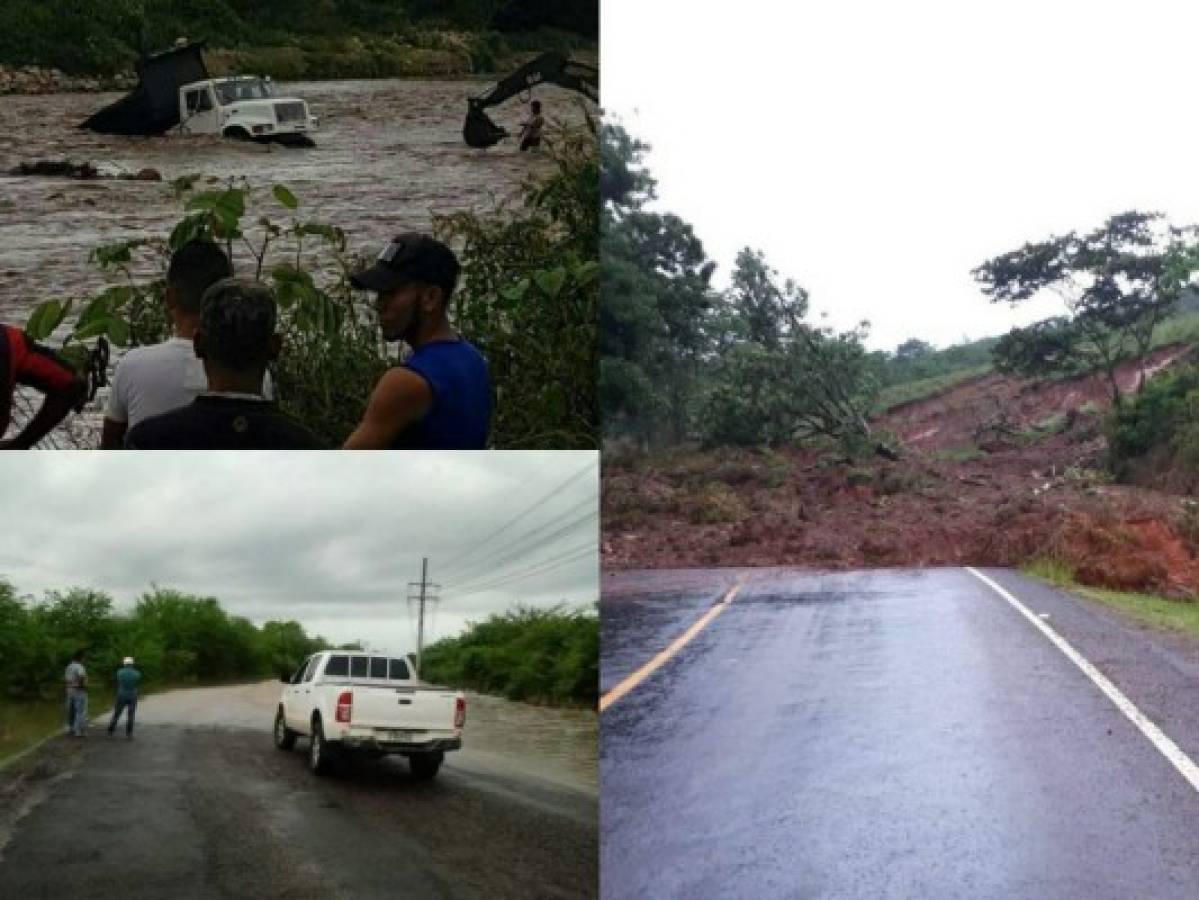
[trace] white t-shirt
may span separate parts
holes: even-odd
[[[143,420],[190,404],[200,394],[207,390],[207,380],[202,361],[195,356],[192,340],[173,336],[163,343],[132,349],[119,362],[115,372],[105,416],[114,422],[125,422],[130,429]],[[269,372],[264,379],[264,396],[269,399],[273,396]]]

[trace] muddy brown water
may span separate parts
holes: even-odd
[[[303,97],[320,122],[313,148],[286,148],[174,133],[149,138],[100,135],[76,128],[78,123],[121,93],[0,96],[0,322],[23,325],[38,302],[50,298],[84,298],[119,280],[119,276],[106,276],[87,260],[94,246],[141,237],[165,237],[185,212],[170,183],[181,176],[199,174],[196,190],[220,188],[229,178],[245,179],[253,191],[245,221],[250,238],[261,232],[253,224],[262,214],[285,226],[294,217],[336,225],[346,231],[349,251],[369,259],[397,232],[430,230],[434,214],[490,210],[514,197],[528,175],[552,171],[552,163],[543,153],[519,153],[512,138],[486,151],[467,148],[461,135],[469,97],[487,92],[491,79],[424,80],[393,79],[279,84],[279,94]],[[91,180],[4,175],[20,163],[45,159],[89,162],[110,171],[158,170],[164,181]],[[105,389],[94,402],[41,443],[43,447],[98,447]],[[583,124],[581,96],[554,86],[536,88],[549,123]],[[492,119],[515,134],[528,111],[520,97],[489,110]],[[301,199],[294,215],[271,199],[270,187],[284,183]],[[244,248],[234,247],[238,274],[253,273],[253,258]],[[37,398],[25,393],[17,398],[16,421],[24,421]],[[153,275],[153,262],[143,261],[138,274]],[[48,343],[60,342],[69,327],[69,320]]]
[[[320,121],[314,149],[267,147],[206,136],[167,135],[147,138],[98,135],[74,127],[89,114],[122,95],[115,93],[0,97],[0,172],[6,173],[23,160],[61,159],[113,166],[131,173],[149,167],[160,171],[163,182],[0,177],[0,321],[22,323],[36,302],[51,297],[87,295],[105,286],[105,279],[88,261],[88,252],[98,244],[145,236],[165,236],[183,212],[170,186],[171,179],[195,173],[218,181],[241,176],[261,191],[262,204],[250,206],[251,222],[262,211],[285,223],[291,215],[269,198],[269,186],[286,183],[301,200],[301,217],[334,223],[347,231],[350,250],[371,256],[390,235],[407,230],[428,230],[433,213],[487,209],[510,195],[526,175],[552,166],[544,155],[519,153],[511,138],[487,151],[469,149],[460,137],[469,98],[489,89],[489,79],[347,81],[280,84],[280,93],[303,97]],[[548,117],[576,124],[583,121],[576,94],[551,86],[537,88]],[[492,111],[493,120],[515,132],[528,107],[515,97]]]

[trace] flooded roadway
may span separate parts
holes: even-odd
[[[812,898],[1192,898],[1199,895],[1199,796],[1193,786],[1088,677],[996,591],[962,568],[825,574],[785,570],[621,573],[604,578],[602,676],[606,693],[627,680],[748,574],[738,595],[672,658],[608,707],[602,717],[601,877],[604,897],[777,896]],[[1199,757],[1199,651],[1194,643],[1134,627],[1115,614],[1009,571],[987,572],[1090,660],[1191,758]]]
[[[486,151],[468,149],[460,137],[469,97],[487,91],[491,79],[347,81],[280,84],[280,92],[305,98],[321,122],[314,149],[269,148],[212,137],[165,136],[144,138],[99,135],[77,129],[75,124],[121,94],[69,94],[0,97],[0,174],[23,161],[57,159],[110,164],[132,173],[148,166],[161,172],[163,182],[0,177],[0,321],[22,324],[31,308],[43,298],[88,295],[105,286],[104,278],[86,259],[94,245],[142,236],[164,237],[183,212],[168,182],[190,173],[220,180],[242,176],[262,191],[263,205],[249,207],[252,222],[262,211],[285,223],[291,215],[268,198],[270,184],[285,183],[301,198],[301,217],[340,225],[348,234],[350,251],[372,255],[389,236],[404,230],[429,230],[432,213],[489,209],[496,200],[509,197],[524,176],[550,165],[544,156],[518,153],[511,138]],[[553,86],[537,88],[548,118],[580,125],[579,95]],[[496,122],[515,132],[528,109],[517,97],[490,112]]]
[[[6,780],[28,777],[29,785],[12,804],[24,810],[16,823],[0,823],[0,883],[20,897],[133,898],[307,898],[442,897],[459,898],[595,897],[598,874],[595,714],[531,708],[474,696],[469,699],[463,750],[448,754],[440,775],[432,782],[413,781],[403,759],[354,760],[325,780],[307,771],[304,739],[294,752],[274,749],[269,729],[281,686],[267,684],[176,692],[144,698],[134,741],[103,737],[103,721],[94,722],[88,741],[54,740],[4,774]]]

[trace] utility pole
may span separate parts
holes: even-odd
[[[422,569],[420,582],[409,582],[409,603],[415,600],[419,603],[418,612],[418,628],[416,662],[416,678],[420,679],[424,638],[424,620],[426,604],[439,601],[438,597],[432,594],[441,586],[428,582],[428,557],[422,559]],[[413,596],[412,590],[416,590],[416,597]]]

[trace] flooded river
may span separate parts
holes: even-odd
[[[166,136],[143,138],[99,135],[77,129],[76,124],[120,94],[72,94],[0,97],[0,173],[24,161],[58,159],[114,165],[132,173],[149,166],[161,172],[163,182],[0,177],[0,321],[22,324],[31,308],[43,298],[87,295],[105,286],[104,278],[87,260],[89,250],[97,244],[144,236],[164,236],[183,213],[169,183],[173,178],[194,173],[217,179],[244,176],[253,187],[264,188],[262,206],[249,208],[256,219],[259,209],[286,223],[289,213],[269,200],[269,185],[284,182],[301,198],[301,216],[338,225],[348,233],[350,251],[371,255],[395,232],[429,229],[432,213],[488,209],[495,201],[509,196],[527,173],[550,165],[544,156],[518,153],[512,138],[487,151],[469,149],[460,137],[469,97],[487,91],[491,80],[384,80],[280,84],[280,93],[304,97],[321,123],[314,149],[266,147],[213,137]],[[553,86],[537,88],[548,118],[581,124],[578,95]],[[492,110],[492,119],[515,132],[528,110],[518,97]]]

